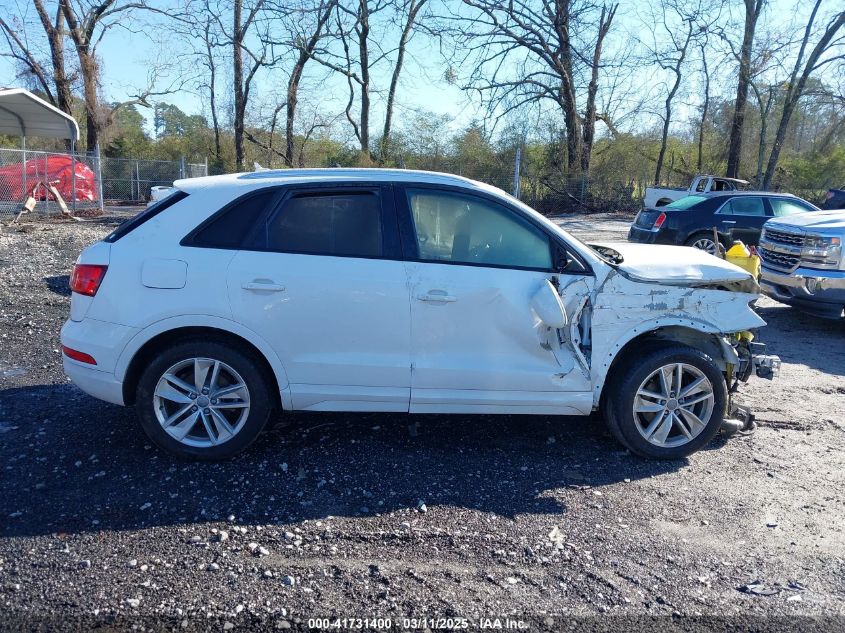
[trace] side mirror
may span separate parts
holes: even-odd
[[[568,322],[566,311],[560,296],[557,291],[549,280],[544,280],[540,288],[536,291],[531,300],[530,305],[532,309],[543,323],[552,328],[562,328],[566,326]]]

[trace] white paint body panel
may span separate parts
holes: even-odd
[[[188,180],[176,184],[191,195],[112,244],[100,242],[84,250],[79,262],[109,265],[96,297],[72,296],[71,318],[62,330],[62,343],[97,358],[96,368],[65,358],[66,373],[85,391],[110,402],[123,403],[123,384],[132,360],[152,338],[179,328],[204,327],[232,333],[253,345],[271,366],[285,409],[482,413],[587,414],[597,406],[609,365],[628,340],[661,326],[681,326],[704,336],[736,332],[764,324],[747,305],[756,295],[689,286],[746,275],[722,264],[679,260],[702,255],[694,249],[681,249],[650,263],[644,252],[625,251],[628,269],[619,271],[551,222],[499,190],[458,177],[400,170],[293,170]],[[531,304],[539,289],[555,276],[548,273],[471,266],[184,247],[178,242],[219,208],[251,190],[294,183],[330,183],[334,181],[442,183],[492,195],[530,217],[563,242],[591,268],[593,275],[560,275],[556,278],[569,323],[558,330],[544,324]],[[592,340],[585,347],[578,344],[584,333]],[[673,286],[644,280],[671,279]],[[435,300],[419,301],[422,295],[434,295]]]
[[[569,406],[569,392],[590,391],[590,384],[577,374],[569,371],[573,365],[570,352],[562,350],[557,356],[551,352],[547,328],[531,308],[532,298],[552,275],[543,272],[429,263],[406,262],[411,297],[412,345],[411,411],[432,411],[429,405],[438,404],[440,412],[446,409],[450,400],[463,412],[469,405],[478,405],[481,412],[486,406],[506,407],[511,404],[521,411],[529,401],[533,406]],[[432,296],[444,296],[444,301],[431,300]]]
[[[410,392],[410,323],[408,291],[404,265],[399,261],[262,252],[241,251],[232,259],[227,276],[228,293],[235,320],[265,336],[284,363],[295,409],[342,410],[333,402],[368,401],[378,404],[378,410],[407,411]]]

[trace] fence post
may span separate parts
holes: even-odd
[[[104,210],[103,191],[102,174],[102,162],[99,141],[95,146],[95,154],[96,172],[98,176],[99,207],[102,213]]]
[[[25,203],[28,197],[27,190],[27,173],[26,164],[27,160],[26,143],[26,138],[25,133],[21,137],[22,159],[22,178],[24,198],[23,202]],[[37,158],[36,160],[36,166],[37,164]]]
[[[520,198],[520,176],[521,154],[521,149],[519,146],[516,151],[514,163],[513,188],[513,196],[518,199]]]
[[[74,215],[76,214],[77,210],[77,197],[76,181],[75,158],[75,144],[73,140],[71,140],[71,146],[70,150],[71,156],[71,164],[72,170],[71,174],[72,186],[71,190],[72,200],[72,207]]]
[[[140,161],[136,160],[135,169],[136,193],[135,201],[143,201],[142,197],[141,188],[140,171],[139,166],[139,162]]]
[[[581,188],[580,197],[579,201],[583,204],[585,199],[586,192],[587,176],[582,174],[581,181]]]
[[[205,165],[204,172],[203,176],[208,176],[208,158],[206,155],[204,162],[204,167]]]
[[[182,156],[180,160],[180,178],[185,178],[185,174],[186,170],[185,167],[185,163],[186,161],[185,156]]]

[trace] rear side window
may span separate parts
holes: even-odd
[[[176,190],[175,192],[148,207],[142,212],[130,219],[122,223],[102,241],[109,243],[113,243],[161,213],[165,211],[187,197],[188,194],[180,190]]]
[[[765,216],[766,212],[762,198],[756,197],[736,197],[729,200],[717,213],[722,214],[748,216]]]
[[[374,258],[382,257],[384,253],[380,196],[370,191],[322,194],[300,194],[288,199],[275,213],[270,216],[253,241],[253,247],[262,250],[332,256],[344,256]]]
[[[230,249],[239,249],[246,237],[256,225],[262,215],[273,202],[278,190],[274,189],[265,189],[236,200],[224,211],[199,228],[189,241],[189,245],[213,248]]]
[[[666,205],[665,208],[678,209],[687,209],[703,201],[707,200],[707,198],[703,196],[698,196],[692,195],[683,197]]]

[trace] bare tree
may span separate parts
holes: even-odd
[[[730,132],[726,172],[727,177],[737,178],[739,174],[744,126],[745,122],[745,112],[752,70],[751,65],[756,26],[763,8],[767,0],[744,0],[745,12],[743,38],[741,46],[737,56],[739,64],[737,90]]]
[[[700,174],[703,170],[703,152],[705,136],[705,132],[710,104],[710,91],[711,75],[707,60],[707,41],[706,39],[700,43],[703,81],[703,93],[702,110],[698,133],[697,164],[697,170]]]
[[[661,142],[655,169],[654,184],[660,184],[667,148],[675,98],[681,86],[690,49],[703,39],[718,15],[706,0],[699,0],[694,3],[681,0],[663,0],[649,18],[660,24],[663,29],[656,29],[652,34],[652,40],[648,47],[655,64],[670,77],[663,106]]]
[[[238,171],[244,170],[244,129],[247,106],[253,81],[259,69],[267,63],[266,50],[253,51],[248,44],[248,36],[264,3],[264,0],[254,0],[245,7],[244,0],[232,0],[232,29],[230,33],[230,41],[232,48],[234,99],[234,112],[233,121],[236,167]],[[244,54],[250,59],[245,67]]]
[[[286,45],[294,52],[294,61],[288,76],[285,102],[278,104],[274,112],[271,129],[270,147],[272,148],[272,133],[275,128],[276,118],[282,109],[286,110],[285,123],[286,147],[282,156],[287,167],[294,167],[296,151],[295,142],[295,126],[300,88],[308,61],[313,58],[320,42],[327,36],[327,25],[338,4],[338,0],[318,0],[317,4],[307,0],[295,6],[286,0],[280,3],[271,2],[268,6],[268,10],[273,16],[275,22],[283,24],[285,33],[290,35],[288,39],[280,40],[275,37],[275,30],[268,32],[268,43],[272,45]]]
[[[207,74],[202,86],[207,92],[209,99],[209,112],[211,117],[214,139],[214,165],[219,169],[222,163],[221,132],[218,112],[217,79],[219,70],[218,66],[219,62],[217,50],[220,46],[219,35],[214,27],[213,19],[209,11],[205,11],[202,19],[199,23],[200,27],[197,34],[201,43],[200,56],[201,64],[205,67]]]
[[[596,98],[604,65],[603,48],[617,10],[617,4],[597,4],[591,0],[515,0],[505,3],[494,0],[463,0],[463,4],[471,9],[470,15],[452,16],[460,53],[454,64],[470,69],[470,74],[462,87],[479,95],[493,117],[498,119],[529,104],[550,103],[563,118],[566,135],[566,165],[570,173],[588,169],[595,133],[595,120],[606,120],[596,112]],[[586,110],[583,116],[579,105],[586,84]]]
[[[756,187],[762,187],[763,181],[763,173],[765,158],[765,152],[767,144],[768,121],[775,98],[776,88],[772,85],[768,86],[766,92],[766,99],[763,98],[761,90],[753,80],[750,84],[757,101],[760,121],[760,127],[758,139],[758,145],[755,181]]]
[[[807,82],[811,75],[820,68],[834,61],[845,59],[845,52],[834,55],[827,54],[835,47],[840,48],[845,44],[845,38],[838,34],[845,24],[845,11],[835,12],[820,33],[818,40],[807,56],[806,53],[812,37],[816,31],[815,22],[823,0],[815,0],[812,10],[805,28],[793,69],[787,83],[780,120],[773,142],[762,184],[763,189],[768,189],[771,185],[792,115],[804,93]]]
[[[86,143],[89,151],[94,149],[106,128],[110,125],[117,110],[128,105],[142,105],[149,108],[149,98],[175,92],[174,86],[161,90],[156,88],[158,69],[151,69],[146,86],[128,99],[102,112],[98,89],[102,77],[96,48],[107,32],[118,23],[125,23],[127,17],[137,10],[142,10],[160,14],[166,17],[174,17],[176,13],[147,4],[145,0],[59,0],[59,6],[67,23],[67,32],[75,47],[82,79],[86,116]]]
[[[396,95],[400,77],[403,67],[408,43],[414,31],[414,27],[420,12],[428,0],[404,0],[400,9],[406,15],[397,47],[397,51],[386,102],[384,124],[380,143],[379,158],[382,163],[386,160],[390,147],[393,114],[396,101]]]

